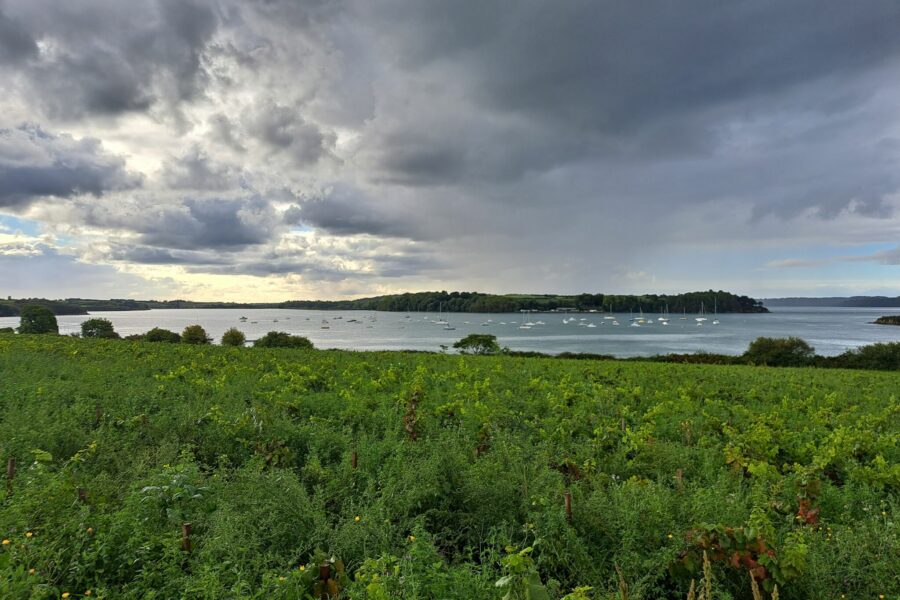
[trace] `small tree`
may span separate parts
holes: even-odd
[[[813,363],[815,356],[814,348],[805,341],[797,337],[779,338],[759,337],[750,344],[743,357],[748,362],[755,364],[773,366],[807,366]]]
[[[113,324],[109,320],[101,318],[94,318],[83,322],[81,325],[81,336],[87,338],[97,338],[116,339],[120,337],[114,330]]]
[[[254,343],[254,347],[284,347],[304,349],[314,349],[312,342],[307,338],[302,336],[297,336],[291,335],[285,332],[270,331],[264,336],[258,339]]]
[[[148,331],[143,337],[143,339],[149,342],[178,343],[182,340],[178,333],[169,330],[156,327]]]
[[[245,345],[246,337],[242,332],[235,328],[229,328],[223,335],[221,339],[221,344],[224,346],[230,346],[241,347]]]
[[[43,306],[37,305],[27,305],[21,310],[19,332],[25,334],[58,333],[58,324],[55,316],[51,310]]]
[[[212,338],[208,336],[205,330],[202,326],[196,324],[187,326],[183,331],[181,335],[181,342],[188,344],[209,344],[212,342]]]
[[[471,353],[481,355],[496,354],[500,352],[500,348],[496,336],[488,334],[471,334],[454,343],[453,347],[463,353]]]

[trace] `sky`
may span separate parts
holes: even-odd
[[[18,296],[270,301],[342,298],[421,290],[554,293],[669,293],[715,288],[758,297],[900,294],[900,4],[893,0],[697,1],[350,0],[0,0],[0,294]]]

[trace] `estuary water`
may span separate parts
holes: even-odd
[[[354,311],[327,311],[272,309],[164,309],[128,312],[95,312],[90,315],[109,319],[121,335],[141,333],[157,326],[179,332],[189,324],[201,324],[217,341],[226,329],[237,326],[251,341],[272,330],[307,336],[319,348],[336,348],[356,350],[420,350],[437,351],[470,333],[494,334],[502,346],[515,350],[549,353],[580,352],[609,354],[621,357],[702,351],[735,355],[744,352],[751,341],[760,336],[796,336],[808,341],[821,355],[836,355],[848,349],[877,342],[900,341],[900,327],[870,324],[878,316],[900,313],[898,308],[834,308],[792,307],[773,309],[769,314],[724,314],[718,316],[719,324],[713,325],[711,319],[698,326],[694,315],[671,315],[668,326],[660,325],[657,315],[643,315],[651,322],[639,327],[629,327],[630,314],[616,313],[617,326],[603,314],[589,313],[560,314],[556,313],[500,314],[453,313],[443,315],[454,329],[445,330],[437,313]],[[59,316],[58,320],[62,334],[77,332],[86,316]],[[18,326],[18,318],[0,318],[0,327]],[[519,329],[523,322],[536,323],[528,329]]]

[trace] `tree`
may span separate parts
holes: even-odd
[[[815,359],[815,349],[805,341],[797,337],[779,338],[759,337],[750,344],[743,357],[747,361],[754,364],[773,366],[806,366],[812,364]]]
[[[242,332],[235,328],[229,328],[223,335],[221,339],[221,344],[224,346],[230,346],[241,347],[245,345],[246,337]]]
[[[212,340],[202,326],[196,324],[187,326],[183,331],[181,335],[181,342],[188,344],[210,344]]]
[[[156,327],[150,330],[145,334],[144,339],[149,342],[178,343],[182,340],[178,333],[169,330]]]
[[[471,334],[454,343],[453,347],[463,353],[471,353],[481,355],[496,354],[500,352],[500,348],[496,336],[488,334]]]
[[[44,333],[58,333],[58,324],[55,315],[48,308],[38,305],[27,305],[21,310],[20,320],[19,333],[39,334]]]
[[[101,318],[94,318],[83,322],[81,325],[81,336],[87,338],[95,338],[116,339],[120,337],[114,330],[113,325],[109,320]]]
[[[307,338],[302,336],[297,336],[291,335],[285,332],[270,331],[265,335],[254,342],[254,347],[284,347],[304,349],[314,349],[312,342]]]

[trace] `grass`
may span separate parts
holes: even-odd
[[[16,458],[16,472],[0,518],[0,598],[136,598],[318,598],[329,592],[352,599],[445,598],[687,598],[692,582],[703,580],[714,598],[751,599],[751,576],[767,599],[777,583],[780,599],[898,598],[900,541],[896,520],[900,487],[900,374],[882,372],[436,355],[409,353],[206,347],[0,334],[0,459]],[[183,524],[190,523],[190,552],[183,549]],[[572,521],[564,510],[565,493],[571,493]],[[704,552],[711,562],[704,580]]]

